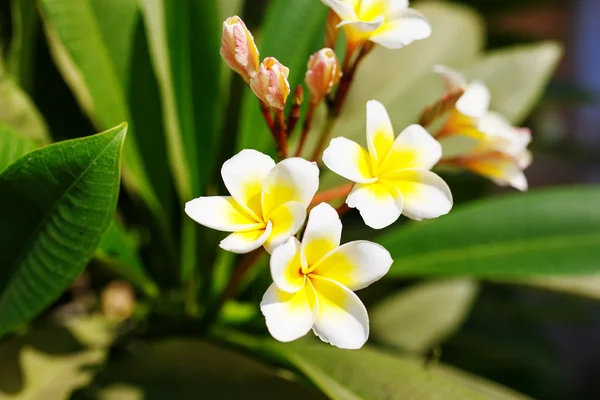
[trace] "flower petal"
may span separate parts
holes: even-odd
[[[481,82],[477,81],[474,81],[469,84],[464,93],[459,99],[456,104],[456,109],[461,113],[469,117],[478,119],[483,117],[489,109],[491,95],[488,88]]]
[[[318,312],[317,302],[315,292],[311,284],[307,283],[302,289],[294,293],[288,293],[278,289],[275,284],[271,284],[265,293],[260,304],[261,312],[265,316],[267,328],[272,336],[277,340],[283,342],[289,342],[297,339],[307,334],[313,325]]]
[[[393,262],[390,253],[381,245],[368,241],[361,240],[347,243],[330,252],[317,266],[313,272],[313,274],[333,280],[355,291],[367,287],[372,283],[382,278],[389,270]]]
[[[401,48],[411,43],[416,40],[421,40],[429,37],[432,31],[429,23],[425,16],[416,10],[410,9],[406,9],[399,13],[398,17],[385,22],[370,38],[370,40],[383,46],[392,49],[396,49]]]
[[[267,175],[264,182],[262,190],[262,208],[264,217],[267,218],[278,207],[290,201],[296,201],[307,207],[310,203],[318,188],[319,182],[319,169],[316,164],[301,158],[296,157],[286,159],[277,164]]]
[[[295,235],[302,226],[306,218],[306,206],[296,201],[290,201],[280,206],[268,216],[268,220],[272,225],[272,231],[264,245],[266,250],[270,253],[272,253],[276,247],[284,243],[293,235]]]
[[[402,212],[403,204],[402,194],[395,188],[380,182],[368,184],[357,184],[349,195],[346,201],[349,207],[358,209],[366,225],[375,229],[381,229],[390,225],[398,219]]]
[[[301,272],[301,264],[300,257],[301,251],[300,242],[294,237],[290,237],[287,242],[279,246],[274,250],[270,259],[270,269],[273,280],[278,289],[290,293],[294,293],[302,289],[305,283],[306,275]]]
[[[350,28],[354,29],[362,33],[367,33],[375,31],[383,25],[385,18],[382,16],[378,16],[370,20],[366,21],[358,20],[349,20],[343,19],[336,27],[338,28],[346,26]]]
[[[187,202],[185,206],[185,211],[188,216],[198,223],[213,229],[229,232],[242,231],[249,231],[262,228],[264,224],[260,223],[252,217],[230,196],[213,196],[209,197],[200,197]]]
[[[231,252],[240,254],[247,253],[256,249],[263,245],[271,234],[272,226],[270,222],[268,222],[265,228],[257,230],[244,232],[236,232],[231,234],[221,241],[219,246],[223,249]]]
[[[320,339],[337,347],[345,349],[359,349],[365,344],[369,335],[369,321],[366,309],[361,301],[351,290],[332,280],[315,276],[310,278],[317,295],[318,311],[313,330]]]
[[[372,161],[375,165],[379,165],[386,157],[394,142],[394,131],[388,114],[383,104],[375,100],[367,101],[367,113],[366,117],[367,123],[367,142],[370,156]],[[372,173],[376,173],[374,170]]]
[[[322,158],[324,163],[330,170],[343,177],[354,182],[361,183],[366,183],[374,181],[371,175],[369,164],[369,155],[365,149],[355,142],[343,137],[339,137],[331,140],[330,144],[324,152]]]
[[[321,203],[311,210],[301,244],[303,258],[302,263],[303,267],[307,268],[314,265],[324,256],[329,252],[339,246],[341,238],[342,226],[338,213],[333,207],[326,203]]]
[[[263,183],[268,172],[275,167],[275,163],[272,158],[255,150],[246,149],[241,151],[223,164],[221,171],[223,181],[229,192],[237,201],[241,206],[245,208],[258,219],[262,219],[261,202],[261,191]]]
[[[519,166],[519,160],[502,153],[496,152],[485,156],[469,159],[461,160],[459,165],[480,175],[490,178],[502,186],[509,185],[521,191],[526,191],[528,188],[528,182],[522,170]]]
[[[442,148],[439,142],[430,135],[422,126],[414,124],[409,126],[399,134],[381,167],[381,172],[390,172],[402,169],[413,168],[431,169],[440,159],[442,155]]]
[[[449,187],[439,176],[430,171],[419,169],[409,169],[400,171],[386,177],[402,194],[404,201],[404,208],[402,213],[409,218],[416,220],[435,218],[448,213],[452,207],[453,203],[452,195]]]
[[[321,0],[323,4],[331,8],[341,19],[346,20],[350,19],[351,20],[357,17],[354,9],[350,0]]]
[[[446,66],[442,65],[434,65],[433,70],[436,73],[440,75],[447,93],[451,93],[460,90],[464,90],[468,85],[468,83],[464,76],[452,69]]]

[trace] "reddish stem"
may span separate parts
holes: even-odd
[[[310,205],[312,207],[317,205],[323,202],[327,202],[333,200],[343,197],[346,197],[351,191],[355,183],[349,183],[321,192],[316,194],[313,199]]]
[[[303,129],[301,135],[299,144],[295,153],[295,156],[298,157],[300,156],[304,147],[309,133],[312,126],[312,121],[316,105],[310,102],[307,112],[303,125]]]
[[[276,128],[276,141],[278,145],[281,157],[286,158],[288,157],[287,144],[287,136],[285,119],[285,115],[283,109],[277,112],[278,121]]]

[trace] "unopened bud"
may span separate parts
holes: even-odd
[[[266,57],[260,65],[257,73],[250,81],[250,87],[257,97],[265,103],[271,108],[277,110],[283,110],[288,96],[290,92],[290,87],[287,79],[289,74],[289,69],[281,64],[278,60],[272,57]]]
[[[228,66],[242,76],[244,80],[248,83],[252,77],[256,75],[259,65],[259,54],[252,35],[240,17],[234,16],[224,21],[223,26],[222,45],[220,49],[220,53],[223,59]]]
[[[324,98],[339,81],[342,75],[338,61],[334,51],[329,48],[324,48],[312,55],[308,61],[305,81],[309,89],[311,97],[310,101],[314,104]]]

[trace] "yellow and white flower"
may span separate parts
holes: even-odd
[[[363,288],[378,280],[387,273],[393,261],[388,251],[380,245],[366,241],[353,241],[340,246],[342,226],[337,213],[329,204],[322,203],[311,210],[302,243],[293,237],[274,251],[270,261],[270,268],[274,283],[267,290],[260,304],[261,310],[265,317],[268,330],[275,339],[284,342],[292,341],[305,335],[311,330],[324,341],[341,348],[350,349],[358,349],[367,341],[369,333],[369,321],[365,306],[353,292]]]
[[[367,135],[368,151],[355,142],[343,137],[334,138],[323,154],[323,162],[334,172],[356,183],[346,200],[349,207],[357,208],[367,225],[376,229],[381,229],[395,222],[401,214],[415,220],[435,218],[448,213],[453,203],[451,192],[447,184],[437,175],[429,170],[441,159],[442,151],[440,144],[420,125],[410,125],[396,138],[387,112],[382,104],[373,100],[367,103]]]
[[[409,0],[320,0],[328,6],[340,17],[341,21],[337,26],[344,28],[347,40],[353,47],[367,41],[371,41],[388,48],[395,49],[403,47],[417,40],[425,39],[431,35],[431,28],[427,20],[420,12],[409,8]]]
[[[488,89],[482,82],[474,81],[469,84],[459,73],[443,66],[436,66],[435,71],[441,75],[447,91],[452,92],[463,89],[464,93],[450,112],[443,126],[436,136],[442,146],[443,152],[442,163],[460,167],[491,179],[501,186],[509,185],[524,192],[528,186],[523,170],[531,164],[532,157],[527,148],[531,140],[531,135],[529,129],[513,127],[508,120],[500,114],[489,110],[490,102],[490,93]]]
[[[200,197],[186,203],[185,212],[195,221],[205,226],[218,230],[232,233],[219,243],[221,248],[236,253],[246,253],[263,246],[270,252],[277,246],[283,243],[300,229],[306,219],[306,209],[317,191],[319,182],[319,170],[316,164],[300,158],[287,158],[276,165],[272,158],[255,150],[243,150],[224,163],[221,170],[223,181],[231,196]]]

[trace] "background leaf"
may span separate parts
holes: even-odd
[[[274,57],[290,69],[289,80],[292,93],[288,100],[290,104],[295,87],[303,82],[309,56],[316,51],[323,47],[324,24],[328,9],[318,0],[296,0],[291,2],[287,0],[274,0],[271,5],[266,15],[258,46],[262,60],[266,57]],[[255,149],[266,153],[275,154],[275,147],[273,140],[260,111],[258,100],[248,87],[246,89],[242,100],[241,119],[238,136],[238,150],[249,148]]]
[[[547,276],[534,278],[513,280],[506,281],[510,283],[518,284],[555,292],[584,297],[596,300],[600,300],[600,276],[596,275],[585,275],[583,276]]]
[[[17,133],[0,121],[0,172],[2,171],[19,158],[35,148],[37,146],[31,140]]]
[[[395,261],[388,276],[465,275],[479,277],[520,277],[537,275],[578,274],[598,273],[600,252],[600,197],[600,187],[573,187],[571,188],[549,189],[509,195],[485,200],[455,209],[448,215],[435,220],[412,224],[404,228],[394,229],[380,237],[378,242],[389,249]]]
[[[3,223],[0,227],[0,291],[0,336],[34,316],[58,297],[84,268],[90,260],[115,211],[120,181],[120,157],[126,129],[124,124],[104,133],[85,138],[55,144],[28,154],[13,164],[0,175],[0,219]]]
[[[386,299],[370,313],[370,317],[373,336],[383,343],[413,352],[423,353],[435,345],[440,343],[457,330],[467,317],[478,291],[478,283],[465,279],[424,282],[405,289]]]
[[[12,0],[11,5],[12,27],[13,29],[7,63],[9,72],[17,84],[27,92],[31,94],[32,86],[33,61],[35,53],[36,37],[38,21],[37,16],[36,2],[28,0]]]

